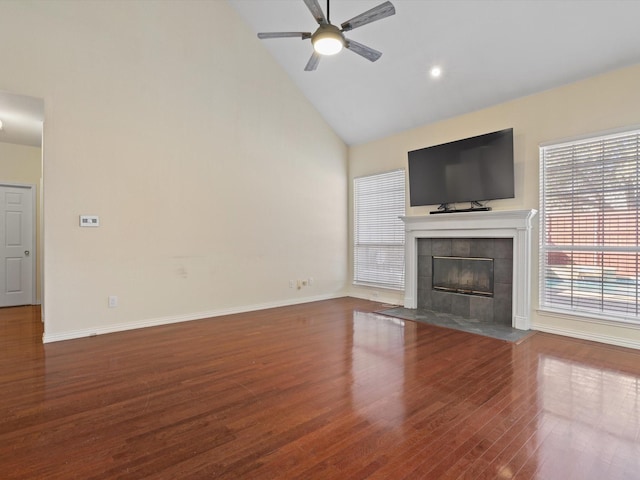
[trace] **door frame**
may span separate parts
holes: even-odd
[[[32,277],[31,282],[31,301],[30,305],[36,305],[37,291],[37,274],[38,248],[37,237],[38,239],[37,216],[36,196],[37,186],[34,184],[7,182],[0,180],[0,187],[11,187],[28,189],[31,194],[31,210],[32,236],[31,240],[32,246],[32,262],[31,273]]]

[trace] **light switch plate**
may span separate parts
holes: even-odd
[[[96,215],[80,215],[80,227],[99,227],[99,217]]]

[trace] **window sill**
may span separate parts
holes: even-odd
[[[398,287],[379,284],[360,282],[355,282],[355,280],[352,284],[353,286],[360,287],[374,288],[388,290],[395,292],[404,292],[404,287]]]

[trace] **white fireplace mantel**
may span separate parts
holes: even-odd
[[[531,325],[530,311],[531,269],[531,246],[532,220],[538,211],[531,210],[488,211],[452,213],[418,216],[405,216],[401,218],[405,225],[405,292],[404,307],[413,309],[417,308],[417,261],[417,239],[422,238],[513,238],[513,304],[512,327],[522,330],[529,330]]]

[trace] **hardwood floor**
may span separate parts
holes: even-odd
[[[640,479],[640,352],[539,333],[517,345],[467,333],[375,315],[381,304],[347,298],[42,345],[39,315],[37,307],[0,308],[0,477],[4,479],[365,479]]]

